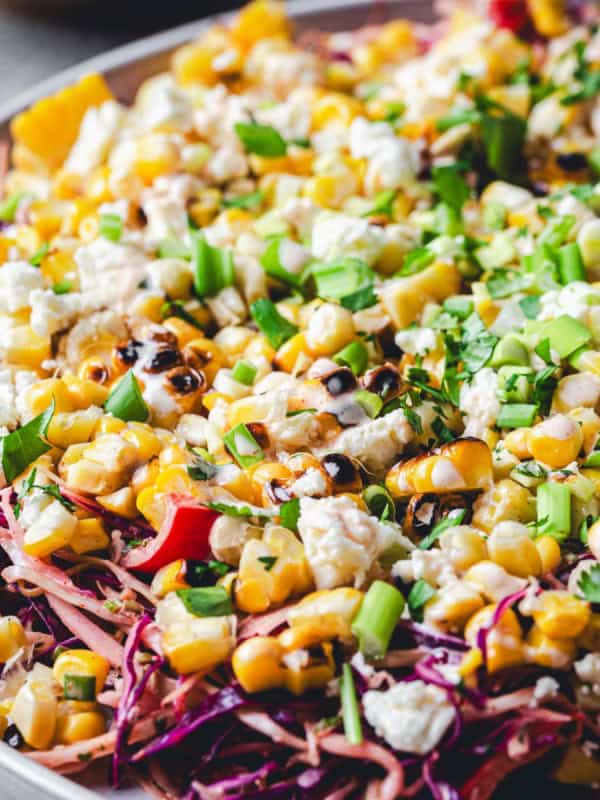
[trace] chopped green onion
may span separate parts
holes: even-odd
[[[65,674],[63,680],[63,691],[65,700],[83,701],[86,702],[94,701],[96,697],[96,679],[94,675]]]
[[[560,218],[556,221],[548,225],[542,232],[538,238],[538,244],[542,244],[546,245],[553,250],[561,246],[566,240],[571,230],[577,221],[575,215],[567,215]]]
[[[240,423],[223,437],[224,444],[228,450],[242,468],[246,468],[258,463],[264,459],[264,452],[248,428],[242,423]]]
[[[600,146],[597,146],[589,153],[588,158],[588,162],[591,168],[596,175],[600,176]]]
[[[46,437],[49,425],[55,410],[55,403],[54,398],[49,407],[43,412],[21,427],[1,438],[0,443],[2,454],[2,468],[6,481],[10,483],[19,475],[33,462],[42,455],[50,450],[51,446],[41,437]]]
[[[343,723],[345,736],[349,743],[353,745],[358,745],[362,743],[363,739],[361,720],[355,685],[352,670],[350,664],[344,662],[342,670],[342,675],[340,683],[340,689]]]
[[[250,313],[255,322],[268,341],[271,346],[277,349],[299,331],[298,327],[289,321],[279,313],[272,301],[267,298],[261,298],[253,303],[250,307]]]
[[[73,286],[73,281],[65,280],[60,282],[56,283],[52,286],[52,290],[56,295],[60,295],[68,293],[72,290]]]
[[[318,296],[324,299],[341,299],[358,291],[373,283],[374,273],[366,263],[360,259],[352,257],[347,257],[324,263],[316,263],[312,265],[312,272],[316,285]]]
[[[127,422],[132,421],[142,422],[146,421],[149,415],[149,411],[144,399],[135,375],[130,369],[112,389],[105,403],[104,408],[106,412],[114,416]]]
[[[194,273],[194,285],[195,293],[200,297],[217,295],[221,290],[233,284],[234,280],[234,265],[232,252],[228,249],[224,250],[210,246],[201,233],[196,232],[192,233],[192,261]]]
[[[533,295],[531,296],[527,296],[519,300],[519,305],[525,317],[530,320],[535,320],[539,315],[541,304],[539,297]]]
[[[491,202],[485,208],[483,214],[483,221],[486,227],[491,230],[502,230],[506,224],[508,209],[503,204],[496,202]]]
[[[228,200],[224,199],[221,205],[225,208],[252,209],[261,205],[263,199],[263,195],[261,191],[257,190],[257,191],[236,197]]]
[[[389,520],[394,521],[396,512],[395,504],[391,496],[384,486],[372,484],[363,491],[362,496],[371,514],[383,521]]]
[[[354,393],[354,399],[363,409],[367,413],[369,417],[374,418],[379,414],[383,406],[383,400],[379,394],[365,390],[359,390]]]
[[[583,466],[587,468],[600,468],[600,451],[596,451],[591,453],[586,459]]]
[[[480,112],[474,109],[468,109],[464,110],[460,109],[451,112],[445,116],[441,117],[436,120],[436,127],[438,131],[443,132],[462,124],[472,124],[480,122]]]
[[[355,340],[349,344],[333,356],[333,361],[340,365],[349,367],[355,375],[359,375],[363,373],[367,367],[369,358],[368,350],[361,341]]]
[[[285,155],[287,151],[287,146],[285,141],[277,130],[270,126],[253,123],[237,123],[234,127],[237,135],[247,151],[263,157],[272,158],[279,157]]]
[[[211,586],[209,587],[196,587],[177,590],[177,594],[188,612],[198,617],[209,617],[226,616],[233,613],[233,609],[230,597],[226,589],[221,586]]]
[[[123,220],[119,215],[106,213],[104,214],[100,214],[99,221],[99,234],[103,237],[111,241],[116,242],[120,241],[123,231]]]
[[[551,348],[557,352],[561,358],[565,358],[581,347],[589,342],[592,338],[591,332],[581,323],[572,317],[565,314],[545,324],[541,331],[542,338],[549,338]]]
[[[232,375],[233,379],[247,386],[252,386],[255,380],[257,372],[257,367],[250,362],[242,359],[235,364],[232,371]]]
[[[300,514],[300,502],[299,498],[295,498],[280,505],[280,522],[282,526],[294,532],[298,532],[298,525],[297,525]]]
[[[443,310],[464,321],[474,310],[474,302],[466,297],[456,296],[445,299],[443,303]]]
[[[573,242],[562,246],[558,251],[558,260],[560,278],[562,283],[566,285],[574,281],[586,281],[586,273],[580,249],[577,243]]]
[[[42,261],[48,253],[50,248],[49,244],[45,241],[34,253],[29,260],[29,263],[34,266],[40,266]]]
[[[372,285],[368,285],[363,288],[356,291],[341,298],[341,305],[353,312],[359,311],[374,306],[378,302],[378,298]]]
[[[531,379],[533,372],[530,367],[504,366],[498,370],[498,396],[504,403],[528,403],[531,398],[532,390],[532,383]]]
[[[537,535],[544,534],[559,534],[558,538],[565,538],[571,530],[571,494],[568,484],[550,481],[537,486],[537,515],[538,525],[536,531]]]
[[[455,207],[445,202],[439,202],[435,208],[433,230],[438,233],[449,236],[457,236],[464,233],[464,227],[460,211]]]
[[[374,198],[374,202],[372,208],[366,212],[361,216],[383,215],[391,218],[393,214],[393,205],[397,194],[397,190],[387,190],[380,193]]]
[[[508,334],[498,341],[494,350],[490,364],[496,368],[507,365],[522,366],[527,366],[530,362],[528,350],[522,342],[514,335]]]
[[[299,288],[302,284],[302,275],[295,274],[284,268],[281,262],[280,249],[285,238],[281,236],[276,236],[268,244],[260,259],[261,264],[266,274],[295,288]]]
[[[460,163],[433,167],[432,174],[434,189],[440,200],[456,212],[460,213],[462,207],[470,195],[470,189],[461,173],[464,171],[464,165]]]
[[[170,317],[177,317],[183,320],[192,326],[202,330],[202,326],[198,320],[190,313],[186,310],[184,301],[180,300],[172,300],[164,303],[161,307],[160,312],[163,319]]]
[[[523,160],[523,149],[527,127],[525,120],[509,112],[505,112],[502,116],[489,113],[481,114],[481,130],[487,164],[492,171],[501,179],[513,182],[518,178],[522,170]]]
[[[509,428],[511,429],[531,426],[538,412],[538,404],[514,403],[509,403],[501,406],[496,423],[496,426],[500,428]]]
[[[22,200],[29,196],[25,193],[21,192],[12,195],[0,203],[0,221],[10,223],[14,222],[15,216],[19,205]]]
[[[436,542],[445,530],[456,526],[461,525],[466,516],[466,509],[461,509],[457,512],[452,512],[445,517],[436,524],[428,535],[421,540],[418,545],[418,549],[426,550],[430,549],[432,545]]]
[[[392,634],[402,614],[405,603],[403,595],[393,586],[380,580],[375,580],[371,585],[365,596],[358,612],[352,624],[352,631],[359,640],[360,651],[369,658],[382,658],[387,651]]]
[[[424,608],[427,602],[435,596],[436,591],[433,586],[423,579],[419,579],[412,586],[408,596],[407,601],[410,613],[412,619],[418,622],[423,622]]]
[[[161,241],[158,246],[158,254],[160,258],[173,258],[185,260],[191,259],[191,252],[189,247],[180,240],[173,238],[168,238]]]

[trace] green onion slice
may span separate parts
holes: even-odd
[[[257,372],[257,367],[249,361],[242,359],[236,363],[232,370],[232,375],[233,379],[247,386],[252,386],[255,380]]]
[[[123,228],[123,219],[117,214],[106,213],[100,214],[99,223],[99,234],[110,241],[117,242],[122,238]]]
[[[223,289],[233,284],[234,280],[234,265],[232,252],[228,250],[222,250],[209,245],[202,234],[195,231],[192,235],[192,261],[194,273],[194,290],[199,297],[211,297],[217,294]]]
[[[365,596],[358,612],[352,624],[352,631],[359,640],[360,651],[369,658],[382,658],[387,651],[392,634],[401,616],[405,604],[403,595],[393,586],[380,580],[375,580],[371,585]]]
[[[363,373],[367,367],[369,356],[367,348],[361,341],[355,340],[349,344],[332,357],[336,364],[349,367],[355,375],[359,375]]]
[[[558,534],[557,539],[566,538],[571,528],[571,494],[568,484],[553,481],[549,481],[538,486],[537,493],[537,518],[536,535],[554,535]]]
[[[224,443],[228,450],[242,468],[246,468],[260,462],[264,459],[264,453],[262,449],[247,427],[242,423],[240,423],[223,437]]]
[[[250,312],[252,317],[273,348],[277,349],[290,338],[298,332],[298,327],[283,317],[278,311],[272,301],[266,298],[261,298],[253,303],[250,308]]]
[[[355,745],[361,744],[363,740],[362,728],[359,708],[352,670],[349,663],[344,663],[342,670],[342,675],[340,683],[340,688],[342,712],[344,731],[346,738],[350,744]]]
[[[538,404],[516,403],[502,405],[496,423],[497,427],[511,429],[531,426],[538,412]]]
[[[65,700],[86,701],[84,702],[94,701],[96,697],[96,679],[94,675],[65,674],[63,680],[63,691]]]

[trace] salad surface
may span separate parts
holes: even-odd
[[[596,5],[558,0],[497,0],[449,7],[434,26],[381,18],[354,32],[296,34],[277,0],[252,0],[228,26],[216,24],[173,55],[170,71],[144,82],[130,107],[121,104],[100,75],[91,75],[20,114],[12,122],[12,147],[3,146],[0,223],[0,737],[35,761],[68,775],[101,761],[116,787],[135,781],[153,797],[188,800],[394,800],[404,797],[475,800],[490,799],[506,776],[537,760],[561,784],[600,788],[600,35]]]

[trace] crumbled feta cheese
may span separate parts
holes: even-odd
[[[180,419],[175,430],[175,435],[186,443],[196,447],[206,447],[206,430],[208,423],[206,419],[198,414],[184,414]]]
[[[256,118],[259,123],[275,127],[286,141],[303,140],[309,138],[311,123],[311,114],[310,97],[307,97],[307,90],[298,89],[291,92],[289,96],[284,102],[278,103],[263,109],[259,109],[256,113]]]
[[[188,225],[187,202],[193,191],[199,186],[199,181],[188,175],[159,176],[153,184],[142,192],[141,205],[147,220],[147,226],[145,232],[145,238],[148,243],[157,243],[164,239],[172,237],[186,242],[188,238]]]
[[[30,293],[37,289],[41,289],[44,285],[44,280],[40,270],[32,266],[27,261],[12,261],[4,264],[0,269],[0,312],[13,314],[30,306]]]
[[[497,376],[494,370],[490,368],[484,368],[475,374],[470,384],[465,383],[461,386],[459,407],[465,416],[465,428],[464,435],[481,438],[487,429],[493,426],[498,416],[500,409],[500,403],[497,396]]]
[[[87,296],[86,300],[92,308],[110,307],[123,312],[137,293],[139,283],[145,278],[148,259],[142,251],[132,246],[118,244],[104,238],[98,238],[90,244],[79,248],[75,253],[75,260],[78,267],[81,292]]]
[[[305,473],[291,484],[289,488],[292,493],[297,497],[314,497],[325,496],[328,490],[328,486],[326,478],[320,470],[312,467],[307,469]]]
[[[552,676],[541,676],[535,683],[533,698],[534,704],[547,702],[557,695],[561,685]]]
[[[360,258],[370,265],[376,261],[380,254],[385,243],[385,236],[379,227],[369,224],[367,220],[332,211],[323,211],[316,216],[312,230],[312,252],[316,259],[329,260],[344,256],[352,256]]]
[[[368,722],[387,743],[396,750],[424,755],[436,747],[454,720],[455,711],[444,689],[418,681],[398,683],[386,691],[369,690],[362,697],[365,716]]]
[[[600,652],[592,652],[586,654],[582,659],[574,663],[574,668],[576,673],[580,680],[586,683],[591,684],[600,688]]]
[[[141,125],[146,130],[167,126],[185,131],[192,127],[193,108],[190,97],[176,83],[172,76],[165,73],[146,82],[140,91],[139,108]]]
[[[236,143],[232,142],[223,145],[214,152],[206,166],[206,172],[209,178],[213,179],[216,183],[224,183],[239,178],[245,177],[248,173],[249,166],[247,157]]]
[[[221,327],[240,324],[247,316],[246,306],[237,289],[232,285],[221,290],[218,294],[205,300],[215,318],[217,324]]]
[[[360,461],[369,469],[376,473],[380,473],[390,466],[393,462],[402,452],[406,444],[415,438],[415,432],[406,417],[403,409],[398,409],[384,416],[344,430],[331,446],[337,452],[343,453]],[[427,429],[433,419],[434,413],[430,404],[423,404],[414,410],[421,420],[423,428]]]
[[[300,501],[300,516],[298,522],[298,530],[305,547],[306,555],[317,589],[326,589],[347,585],[360,586],[377,557],[397,541],[411,548],[411,543],[391,526],[383,524],[376,518],[360,510],[347,496],[335,496],[321,499],[303,497]]]
[[[15,390],[12,372],[10,369],[2,369],[0,372],[0,425],[11,429],[17,426],[19,420],[15,403]]]
[[[39,382],[39,377],[36,372],[27,370],[18,370],[14,376],[15,392],[15,406],[18,417],[21,423],[28,421],[32,414],[28,401],[28,393],[30,388],[35,384]]]
[[[396,562],[392,568],[392,575],[399,578],[407,584],[422,579],[434,586],[442,586],[456,582],[457,577],[447,553],[439,549],[424,550],[418,549],[413,549],[408,558]]]
[[[48,337],[54,333],[68,327],[75,319],[82,309],[82,299],[81,294],[77,292],[59,295],[50,290],[35,289],[30,294],[31,315],[30,324],[35,333],[42,337]]]
[[[71,149],[63,166],[66,171],[78,174],[82,176],[87,176],[104,161],[109,149],[115,138],[125,116],[125,109],[115,101],[109,100],[101,105],[89,108],[83,118],[79,131],[78,137]]]
[[[540,297],[541,305],[540,312],[537,318],[541,321],[554,319],[562,315],[567,314],[585,324],[592,305],[600,304],[600,291],[593,286],[583,281],[574,281],[559,290],[554,290],[547,292]]]
[[[350,126],[349,137],[350,152],[354,158],[364,158],[368,160],[365,184],[368,193],[372,195],[380,191],[394,189],[408,185],[414,181],[420,167],[420,144],[396,135],[391,125],[385,122],[371,122],[363,117],[357,117]]]
[[[423,327],[414,327],[397,332],[395,336],[395,343],[403,352],[415,355],[424,355],[429,352],[435,351],[439,345],[439,336],[438,332],[431,328]]]

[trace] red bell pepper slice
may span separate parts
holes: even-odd
[[[210,554],[209,535],[212,525],[219,514],[190,498],[174,495],[167,497],[167,515],[157,535],[125,555],[120,564],[126,568],[145,573],[155,573],[164,566],[178,559],[204,560]]]
[[[526,0],[491,0],[489,9],[491,17],[497,26],[508,29],[515,33],[523,29],[529,20],[529,15]]]

